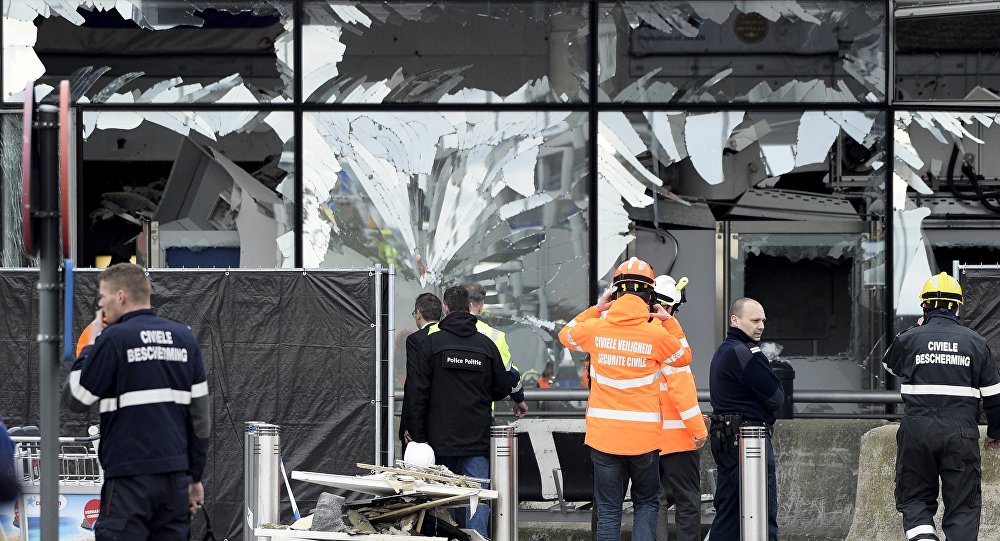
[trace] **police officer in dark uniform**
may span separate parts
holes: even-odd
[[[977,422],[979,398],[982,397],[988,421],[986,448],[1000,450],[1000,377],[994,357],[984,338],[959,323],[957,313],[964,300],[959,282],[946,273],[940,273],[925,282],[920,299],[925,314],[922,323],[899,334],[886,352],[883,362],[885,369],[899,379],[905,410],[897,435],[896,485],[895,494],[896,507],[903,515],[903,526],[908,540],[937,540],[933,519],[936,511],[940,477],[941,491],[945,507],[942,523],[943,532],[949,541],[976,540],[978,535],[981,509],[981,465]]]
[[[730,327],[725,340],[719,347],[712,359],[710,370],[710,395],[713,412],[710,430],[712,453],[718,468],[718,481],[714,504],[717,512],[710,531],[712,541],[730,541],[740,539],[740,484],[738,434],[740,426],[768,426],[767,449],[768,511],[768,536],[770,541],[777,541],[777,491],[775,458],[770,439],[771,428],[775,420],[774,412],[782,405],[784,398],[781,382],[760,350],[759,343],[764,329],[765,315],[763,307],[754,299],[740,298],[733,302],[729,311]]]
[[[122,262],[107,269],[99,275],[100,307],[88,333],[90,344],[83,348],[63,388],[63,399],[72,411],[82,412],[99,403],[101,441],[98,455],[104,472],[100,512],[94,528],[97,541],[126,539],[139,540],[188,541],[190,530],[190,515],[203,506],[204,494],[201,478],[206,460],[210,427],[208,386],[200,348],[188,326],[156,315],[150,307],[150,283],[142,268]]]
[[[492,340],[476,328],[477,318],[469,310],[469,294],[464,286],[452,286],[443,293],[443,307],[445,316],[421,343],[416,360],[407,376],[404,397],[407,430],[413,442],[428,443],[433,449],[438,463],[461,475],[479,478],[489,478],[490,428],[493,422],[492,403],[509,395],[517,402],[525,400],[519,384],[520,374],[505,368],[499,350]],[[488,505],[479,503],[475,514],[466,513],[466,525],[486,537],[490,510]]]

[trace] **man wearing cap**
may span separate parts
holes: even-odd
[[[883,364],[886,371],[898,378],[905,409],[897,434],[896,486],[895,497],[897,510],[902,513],[904,533],[909,541],[938,540],[933,520],[937,507],[939,484],[945,507],[942,523],[943,532],[948,540],[978,539],[981,510],[981,463],[977,420],[979,398],[982,398],[988,420],[986,449],[1000,450],[1000,378],[992,351],[983,337],[958,321],[959,308],[964,301],[960,284],[947,273],[940,273],[925,282],[920,298],[924,314],[922,323],[898,334],[884,355]]]

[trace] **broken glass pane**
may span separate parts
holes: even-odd
[[[502,3],[481,1],[457,2],[348,2],[337,0],[310,0],[304,5],[303,44],[303,94],[305,101],[324,103],[397,103],[402,102],[497,103],[586,102],[587,9],[584,3],[549,2],[543,1]]]
[[[24,254],[21,205],[22,185],[22,115],[17,113],[1,113],[0,118],[0,208],[0,267],[24,267],[34,264]]]
[[[291,267],[294,263],[293,220],[294,201],[292,119],[291,112],[87,111],[83,116],[86,137],[81,150],[83,158],[80,205],[81,225],[79,259],[91,266],[99,256],[110,256],[111,262],[135,260],[153,267],[234,267],[257,268]]]
[[[74,101],[93,102],[146,101],[257,103],[289,100],[292,96],[292,0],[228,0],[224,2],[184,0],[159,0],[155,2],[135,0],[40,0],[31,2],[4,0],[3,59],[3,95],[5,101],[21,101],[25,81],[34,79],[42,86],[56,87],[62,79],[71,80]]]
[[[616,30],[599,38],[602,101],[623,102],[729,103],[865,102],[885,100],[885,2],[873,0],[861,1],[830,0],[824,1],[784,0],[765,2],[747,2],[740,0],[659,1],[622,0],[600,4],[601,23]]]
[[[414,300],[423,290],[442,294],[447,287],[476,280],[487,289],[487,321],[519,339],[507,338],[515,361],[523,372],[533,369],[540,373],[549,360],[559,327],[589,305],[588,193],[586,149],[587,115],[567,112],[360,112],[356,113],[307,113],[304,120],[304,185],[303,262],[306,267],[336,268],[391,264],[396,266],[396,299],[394,309],[400,337],[415,329],[411,315]],[[400,378],[406,365],[401,356],[395,365]],[[405,357],[405,349],[400,342],[395,350]]]
[[[1000,153],[1000,120],[996,112],[956,112],[902,111],[896,113],[894,136],[895,164],[894,193],[894,217],[896,312],[898,325],[908,325],[922,313],[918,296],[925,281],[932,275],[942,271],[952,273],[956,264],[999,264],[1000,254],[996,249],[995,230],[1000,227],[1000,163],[996,158]]]
[[[609,284],[617,264],[632,255],[646,259],[658,273],[690,277],[692,287],[683,317],[686,328],[717,329],[717,308],[745,294],[758,297],[782,319],[767,334],[785,348],[783,356],[856,362],[869,377],[881,351],[885,248],[882,242],[885,205],[884,113],[825,111],[785,112],[726,111],[722,112],[649,111],[632,113],[602,112],[598,123],[598,270],[601,287]],[[835,293],[821,299],[813,292],[817,275],[835,284]],[[709,334],[696,339],[701,349],[712,349],[722,337]],[[822,312],[828,320],[805,323],[804,311]],[[717,265],[713,253],[728,254],[731,259],[725,271]],[[788,298],[809,299],[788,310]],[[825,325],[821,333],[809,324]],[[716,251],[705,250],[714,239]],[[725,288],[716,280],[729,280]]]

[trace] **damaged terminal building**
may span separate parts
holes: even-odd
[[[64,79],[71,81],[76,140],[73,194],[75,256],[81,267],[131,259],[152,267],[274,269],[394,266],[393,343],[396,388],[401,386],[413,298],[461,281],[478,280],[488,291],[486,318],[509,335],[513,357],[529,382],[540,379],[562,388],[580,387],[582,359],[554,339],[563,324],[594,301],[621,260],[636,254],[661,273],[690,277],[683,317],[697,360],[692,367],[701,386],[707,385],[707,355],[723,337],[725,307],[741,295],[759,298],[768,310],[767,336],[796,367],[796,390],[890,390],[879,364],[887,339],[916,320],[919,285],[933,273],[1000,264],[995,235],[1000,216],[1000,40],[992,30],[1000,15],[990,2],[885,0],[662,1],[3,0],[2,224],[0,258],[4,267],[31,267],[19,246],[20,155],[9,151],[21,137],[20,107],[28,80],[41,101]],[[801,416],[882,412],[881,404],[796,404]]]

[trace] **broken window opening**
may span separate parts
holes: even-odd
[[[862,2],[793,0],[747,3],[735,0],[683,1],[658,2],[623,0],[601,4],[601,21],[615,30],[616,35],[600,39],[601,100],[617,102],[736,103],[879,102],[885,100],[885,2],[871,0]]]
[[[152,267],[229,267],[267,268],[292,267],[294,242],[293,211],[294,203],[291,130],[284,139],[280,126],[292,126],[291,113],[224,112],[220,113],[87,111],[83,123],[91,128],[83,145],[82,189],[79,197],[80,233],[78,260],[94,265],[99,256],[109,256],[110,264],[134,258],[140,264]],[[223,134],[211,130],[207,136],[186,126],[185,121],[209,126],[227,116],[243,126],[246,117],[258,119],[253,130]]]
[[[172,0],[154,2],[71,0],[5,3],[4,32],[4,101],[21,101],[25,81],[34,79],[45,92],[64,78],[72,82],[73,100],[87,103],[120,102],[223,102],[252,104],[288,100],[292,98],[292,0],[236,0],[218,4]]]
[[[308,267],[366,266],[375,263],[396,266],[396,299],[394,309],[404,330],[416,296],[425,290],[441,294],[447,286],[478,280],[488,291],[486,320],[507,332],[524,332],[524,343],[508,342],[522,370],[544,368],[558,327],[588,306],[589,260],[587,210],[586,114],[565,112],[429,112],[412,113],[374,112],[370,113],[308,113],[305,118],[304,264]]]

